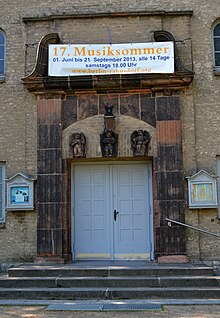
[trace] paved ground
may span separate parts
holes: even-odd
[[[220,305],[187,305],[169,306],[165,305],[167,306],[163,306],[163,311],[159,311],[157,312],[153,311],[137,312],[89,312],[57,311],[45,311],[46,306],[0,306],[0,318],[61,318],[109,318],[146,318],[150,317],[169,318],[215,318],[220,317]]]

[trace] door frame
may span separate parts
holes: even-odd
[[[149,160],[114,160],[96,161],[84,160],[82,161],[76,161],[72,162],[71,167],[71,185],[70,189],[71,193],[70,192],[71,204],[71,244],[72,260],[76,262],[75,253],[75,246],[74,242],[76,241],[75,228],[75,206],[74,208],[75,202],[75,191],[74,187],[75,167],[80,166],[111,165],[131,165],[146,164],[148,172],[148,187],[149,207],[148,205],[149,213],[149,226],[150,236],[150,261],[154,261],[154,222],[153,199],[153,192],[152,169],[152,162]]]

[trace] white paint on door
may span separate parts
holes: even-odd
[[[75,165],[73,170],[74,206],[73,238],[74,246],[73,252],[75,259],[150,259],[152,237],[151,192],[151,168],[149,164],[111,164],[89,165]]]

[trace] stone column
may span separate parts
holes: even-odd
[[[156,233],[155,231],[156,247],[155,256],[157,257],[165,255],[185,255],[186,251],[185,242],[184,227],[172,225],[172,227],[168,227],[168,224],[165,218],[170,218],[179,221],[184,222],[184,185],[183,162],[182,150],[180,101],[180,97],[179,94],[174,92],[173,95],[167,96],[156,96],[155,101],[156,124],[157,140],[157,156],[154,161],[154,171],[156,191],[156,199],[155,203],[156,217]]]
[[[46,95],[40,95],[37,97],[38,121],[38,128],[37,132],[38,136],[37,163],[37,210],[38,214],[37,237],[37,246],[38,260],[62,262],[71,258],[70,239],[69,201],[67,171],[67,163],[62,158],[62,96],[54,94],[50,96]]]

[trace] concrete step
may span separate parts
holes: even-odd
[[[107,277],[114,276],[112,277],[139,276],[157,277],[166,276],[201,276],[199,275],[205,276],[214,275],[212,267],[204,266],[172,266],[152,266],[141,268],[136,267],[131,268],[123,267],[115,267],[81,268],[69,266],[60,267],[46,266],[27,266],[9,269],[8,272],[9,277]]]
[[[86,266],[73,264],[58,266],[29,265],[10,269],[7,275],[0,277],[0,299],[66,299],[70,300],[83,299],[141,299],[166,298],[170,299],[175,298],[191,298],[198,299],[211,298],[216,299],[220,298],[220,276],[215,276],[212,268],[201,264],[184,264],[170,265],[154,264],[142,266],[138,266],[138,263],[127,263],[127,265],[103,266]]]
[[[104,288],[22,288],[17,288],[13,289],[7,288],[0,288],[0,299],[57,299],[61,300],[63,299],[67,300],[86,299],[153,299],[158,298],[169,299],[173,298],[178,299],[190,299],[188,298],[197,299],[220,299],[220,288],[214,287],[208,287],[204,288],[198,287],[174,287],[172,288]]]
[[[133,276],[117,277],[119,276],[103,277],[57,277],[9,277],[5,276],[5,277],[0,278],[0,288],[32,288],[36,287],[41,288],[55,288],[59,287],[66,288],[92,288],[90,287],[98,288],[127,287],[133,288],[142,287],[155,287],[153,288],[169,287],[220,287],[220,276],[165,276],[159,277]]]

